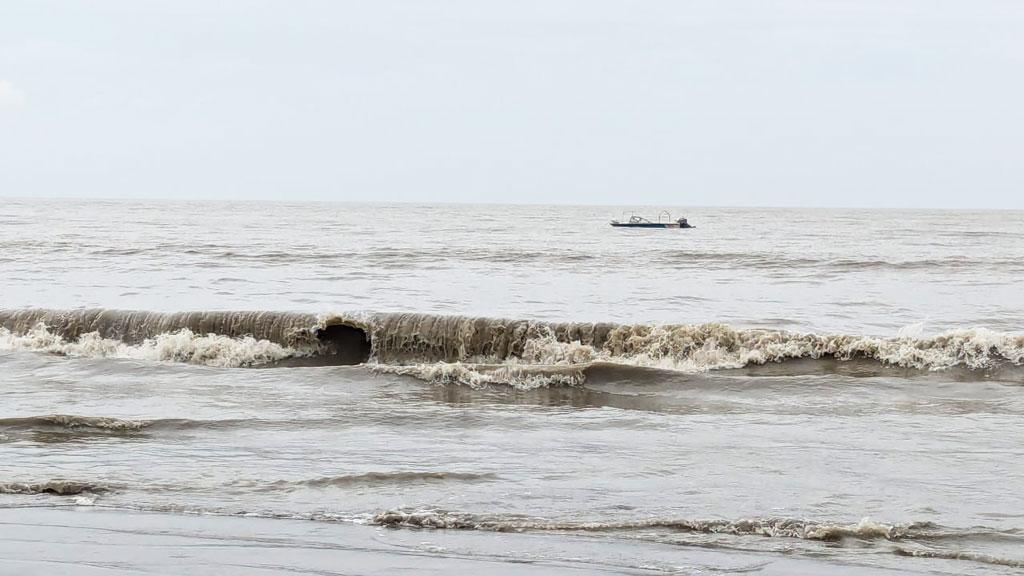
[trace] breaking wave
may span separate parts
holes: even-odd
[[[73,430],[87,430],[121,432],[130,431],[138,431],[150,425],[152,421],[123,419],[108,417],[82,416],[61,414],[8,418],[0,418],[0,428],[9,429],[54,428]]]
[[[942,550],[911,549],[898,547],[893,550],[896,555],[918,558],[924,558],[948,560],[963,560],[997,566],[1002,566],[1016,568],[1024,568],[1024,560],[1009,558],[998,557],[992,555],[960,550],[956,551]]]
[[[431,510],[423,511],[408,511],[397,510],[382,512],[373,517],[372,523],[380,526],[509,532],[539,531],[600,532],[652,529],[663,529],[682,532],[830,541],[837,541],[847,538],[871,540],[882,539],[892,541],[908,539],[929,539],[937,532],[937,526],[928,522],[905,524],[884,524],[865,519],[853,524],[842,524],[790,518],[758,518],[734,520],[709,520],[662,518],[616,522],[573,522],[511,517],[491,517]]]
[[[256,424],[270,424],[289,425],[288,421],[281,422],[250,419],[206,420],[194,420],[178,418],[152,419],[131,419],[102,416],[90,416],[67,414],[48,414],[19,417],[0,418],[0,430],[17,431],[57,430],[71,433],[128,434],[151,430],[170,430],[213,429],[240,426],[250,427]]]
[[[257,340],[251,337],[234,338],[217,334],[197,335],[187,328],[172,332],[159,334],[136,345],[131,345],[119,340],[100,337],[97,332],[86,333],[71,341],[50,331],[45,324],[40,323],[23,334],[16,334],[7,329],[0,329],[0,349],[32,350],[74,357],[131,359],[135,360],[183,362],[221,367],[239,367],[260,365],[297,357],[309,356],[313,351],[290,348],[265,340]]]
[[[292,480],[278,480],[273,482],[239,481],[232,485],[238,487],[250,487],[265,491],[288,490],[305,487],[323,489],[335,487],[380,487],[394,485],[452,482],[473,482],[493,480],[497,476],[491,473],[480,473],[433,471],[401,471],[397,472],[370,472],[358,474],[319,477],[310,479]]]
[[[37,483],[24,483],[20,482],[6,483],[0,483],[0,494],[36,495],[45,494],[64,496],[75,496],[85,494],[98,494],[112,491],[113,487],[108,485],[88,482],[80,482],[64,480],[53,480]]]
[[[1024,568],[1024,561],[965,550],[935,549],[936,542],[963,544],[973,540],[1005,537],[1007,532],[979,527],[967,529],[946,528],[931,522],[916,522],[901,524],[887,524],[865,518],[855,523],[828,522],[793,518],[752,518],[740,520],[659,518],[603,522],[575,522],[511,516],[487,516],[454,513],[436,510],[392,510],[378,513],[370,519],[371,524],[394,528],[461,530],[493,532],[541,532],[590,533],[601,532],[616,533],[641,531],[641,538],[664,541],[649,532],[654,531],[667,533],[788,539],[833,543],[855,540],[867,543],[900,543],[888,549],[893,553],[902,556],[968,561],[996,566]],[[728,544],[718,543],[719,547],[730,548]]]
[[[226,367],[289,363],[351,364],[370,363],[381,371],[415,376],[430,381],[476,385],[511,383],[524,387],[580,384],[589,365],[604,363],[692,372],[734,368],[798,359],[873,360],[882,365],[919,370],[940,370],[957,367],[981,371],[1024,364],[1024,335],[979,328],[960,329],[925,338],[911,330],[891,337],[803,333],[779,330],[738,328],[718,323],[687,325],[632,325],[580,322],[550,322],[399,313],[332,315],[266,312],[212,312],[164,313],[106,310],[32,310],[0,311],[0,349],[28,349],[72,356],[106,357],[185,362]]]

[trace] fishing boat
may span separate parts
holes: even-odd
[[[610,224],[614,227],[649,228],[691,228],[695,227],[688,223],[686,218],[681,218],[673,220],[670,213],[666,211],[662,211],[659,216],[659,220],[655,222],[634,214],[624,221],[612,220]]]

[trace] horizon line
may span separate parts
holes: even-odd
[[[264,204],[340,204],[363,205],[402,205],[419,206],[436,205],[469,206],[605,207],[614,208],[634,207],[655,208],[659,206],[678,207],[701,209],[769,209],[840,210],[944,211],[1024,212],[1024,206],[1018,207],[909,206],[825,205],[798,205],[784,204],[758,205],[724,204],[720,205],[704,204],[665,204],[644,203],[624,204],[600,203],[589,204],[553,202],[535,202],[531,201],[515,202],[449,200],[439,200],[426,202],[419,200],[372,200],[286,199],[242,198],[179,198],[157,197],[148,198],[117,196],[104,197],[100,196],[12,196],[0,195],[0,200],[37,201],[119,202],[128,203],[134,202],[175,203],[241,203]]]

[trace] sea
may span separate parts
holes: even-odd
[[[1024,212],[982,211],[500,205],[0,199],[0,574],[756,574],[761,575],[874,574],[991,575],[1024,573]],[[627,229],[608,226],[635,213],[654,220],[687,217],[693,229]]]

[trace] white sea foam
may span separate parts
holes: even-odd
[[[937,526],[927,522],[907,524],[885,524],[865,518],[856,523],[849,524],[790,518],[750,518],[735,520],[667,518],[598,522],[576,521],[563,521],[513,516],[493,516],[453,513],[440,510],[389,510],[376,515],[371,522],[380,525],[425,528],[509,532],[540,531],[594,532],[623,531],[646,529],[662,529],[685,532],[829,541],[839,541],[847,538],[895,541],[913,539],[929,539],[937,532]]]
[[[309,352],[283,346],[273,342],[247,337],[234,338],[215,334],[196,334],[187,329],[162,334],[146,339],[137,345],[129,345],[119,340],[102,338],[95,332],[83,334],[77,340],[69,341],[49,331],[41,322],[24,334],[17,334],[0,327],[0,350],[31,350],[76,357],[101,358],[115,358],[156,361],[182,362],[222,367],[252,366],[274,362],[293,357],[309,355]]]
[[[719,323],[695,326],[630,327],[621,334],[612,333],[611,338],[596,355],[598,359],[645,366],[686,371],[704,371],[795,359],[833,357],[844,361],[859,357],[873,359],[887,365],[925,370],[939,370],[962,366],[972,369],[987,369],[1004,362],[1024,364],[1024,336],[977,328],[951,331],[937,336],[924,338],[906,336],[888,337],[804,334],[779,331],[734,329]]]
[[[504,365],[483,365],[457,362],[453,363],[437,362],[407,365],[372,364],[372,369],[377,372],[411,376],[419,379],[438,384],[458,384],[479,388],[494,384],[510,386],[517,389],[526,390],[552,386],[573,386],[582,384],[585,378],[583,365],[547,366],[528,366],[516,364]]]

